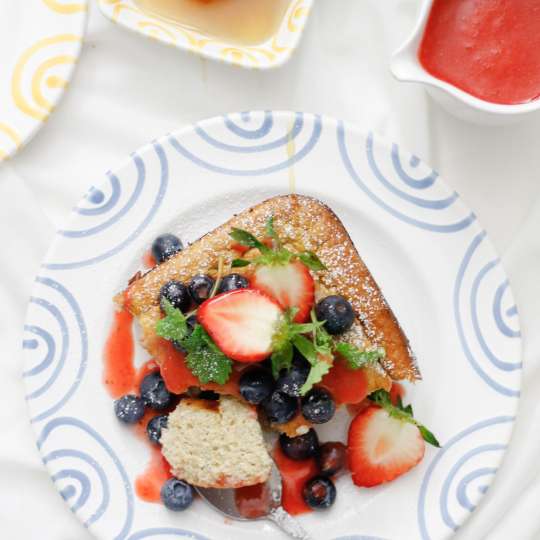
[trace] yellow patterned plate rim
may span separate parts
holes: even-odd
[[[280,26],[272,38],[257,46],[243,46],[208,37],[193,30],[182,28],[142,11],[133,0],[98,0],[98,4],[103,14],[114,22],[132,31],[175,47],[184,50],[226,63],[248,68],[266,69],[280,66],[287,61],[298,44],[314,0],[292,0]]]
[[[86,26],[87,12],[87,0],[23,0],[25,1],[0,7],[0,14],[5,16],[4,23],[8,25],[13,24],[13,34],[5,38],[9,47],[9,53],[3,56],[9,60],[4,65],[0,77],[0,101],[2,105],[0,112],[0,162],[12,156],[30,140],[45,122],[58,103],[65,90],[72,75],[79,56]]]

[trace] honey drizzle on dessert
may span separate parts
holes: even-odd
[[[295,142],[293,136],[293,131],[296,120],[294,118],[289,125],[286,148],[288,160],[292,160],[296,153],[296,147]],[[294,167],[294,164],[290,163],[288,168],[289,188],[289,192],[294,195],[296,191],[296,179]]]
[[[158,17],[164,21],[189,30],[193,30],[208,37],[228,42],[232,44],[249,46],[263,43],[276,34],[283,21],[291,0],[141,0],[134,0],[139,8],[150,15]]]

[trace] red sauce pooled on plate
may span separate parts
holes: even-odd
[[[304,501],[302,492],[307,481],[318,474],[318,468],[314,458],[312,458],[302,461],[296,461],[289,458],[284,454],[278,444],[274,451],[274,459],[282,477],[282,505],[287,512],[292,515],[297,515],[313,511]]]
[[[137,477],[135,481],[135,491],[138,497],[147,502],[160,503],[160,491],[164,483],[173,476],[170,469],[170,466],[162,454],[160,448],[156,446],[151,446],[151,458],[144,472]]]
[[[105,386],[112,397],[116,399],[132,391],[135,383],[136,371],[133,363],[134,351],[134,343],[132,329],[132,325],[133,317],[127,310],[115,311],[112,327],[106,342],[104,354],[104,372],[103,379]]]
[[[435,0],[431,11],[418,54],[421,64],[432,75],[486,101],[502,104],[516,104],[529,102],[540,97],[540,2],[536,0]]]

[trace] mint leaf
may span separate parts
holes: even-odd
[[[417,426],[424,440],[428,443],[438,448],[440,447],[440,444],[434,435],[423,425],[416,420],[412,414],[412,407],[409,405],[405,408],[399,400],[397,405],[393,405],[391,400],[390,395],[387,391],[380,389],[368,396],[368,398],[382,408],[392,417],[402,421],[410,423]]]
[[[272,374],[276,380],[279,376],[280,371],[284,369],[289,370],[291,367],[293,356],[293,349],[292,345],[290,341],[286,341],[281,347],[273,352],[271,356]]]
[[[237,259],[233,259],[231,263],[231,268],[233,268],[244,267],[249,265],[252,263],[250,261],[243,259],[235,258]]]
[[[335,345],[335,351],[341,355],[347,362],[349,367],[352,369],[358,369],[367,365],[377,362],[379,359],[384,358],[385,354],[384,349],[381,348],[370,351],[363,350],[349,343],[341,342]]]
[[[281,248],[281,242],[274,228],[274,217],[273,215],[268,218],[265,229],[266,235],[271,238],[274,242],[274,244],[277,249]]]
[[[292,342],[301,354],[314,366],[318,361],[317,352],[315,346],[312,341],[311,341],[304,336],[299,334],[292,337]]]
[[[215,382],[219,384],[225,384],[229,379],[232,369],[232,362],[228,357],[224,355],[201,325],[196,325],[191,335],[182,341],[182,345],[187,351],[186,359],[186,364],[193,374],[198,378],[201,383],[206,384],[210,382]]]
[[[323,360],[319,360],[311,367],[310,371],[306,380],[304,384],[300,390],[300,395],[304,395],[311,390],[314,384],[321,382],[322,378],[329,372],[331,368],[331,364]]]
[[[161,305],[165,313],[165,317],[159,320],[156,325],[156,332],[159,336],[171,341],[180,341],[184,339],[188,332],[188,328],[184,314],[178,309],[174,308],[170,301],[165,298],[162,298]]]
[[[267,253],[271,252],[270,248],[261,242],[252,234],[244,230],[236,228],[232,228],[232,230],[229,234],[235,241],[244,246],[251,248],[255,248],[259,249],[263,253]]]
[[[314,271],[326,270],[326,266],[323,264],[315,253],[308,251],[297,255],[300,260],[310,269]]]

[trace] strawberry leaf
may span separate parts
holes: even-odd
[[[432,432],[431,432],[424,426],[420,424],[416,424],[424,440],[435,447],[440,448],[440,444]]]
[[[331,364],[323,360],[319,360],[311,367],[310,371],[306,380],[304,384],[300,390],[300,395],[304,395],[311,390],[313,386],[321,381],[323,377],[327,374],[332,366]]]
[[[392,417],[404,422],[407,422],[417,426],[424,440],[428,443],[438,448],[440,447],[440,444],[433,433],[415,419],[412,414],[412,406],[403,407],[403,404],[398,402],[398,404],[394,405],[391,400],[390,395],[387,391],[380,389],[368,396],[368,398],[382,408]]]
[[[347,361],[348,366],[352,369],[358,369],[366,366],[367,365],[376,363],[380,359],[385,357],[385,350],[381,348],[369,351],[363,350],[349,343],[341,342],[335,345],[335,351]]]
[[[268,218],[265,229],[266,235],[272,239],[277,250],[281,248],[281,242],[274,228],[274,217],[273,215]]]
[[[233,259],[231,263],[231,268],[236,268],[243,267],[247,266],[251,264],[251,261],[250,261],[243,259],[235,258],[237,259]]]
[[[225,384],[229,378],[232,370],[232,362],[228,357],[224,355],[201,325],[196,325],[191,335],[182,341],[182,346],[187,350],[186,364],[195,376],[204,384],[211,382],[215,382],[219,384]]]
[[[179,309],[173,307],[170,301],[163,297],[161,304],[166,316],[159,320],[156,325],[156,332],[159,336],[171,341],[180,341],[184,339],[188,332],[187,319]]]
[[[322,263],[316,254],[310,251],[306,251],[297,255],[300,260],[311,270],[316,271],[326,270],[326,266]]]
[[[232,230],[229,234],[235,241],[241,245],[251,248],[255,248],[259,249],[261,253],[270,253],[271,249],[267,246],[261,242],[252,234],[247,231],[240,229],[236,228],[232,228]]]

